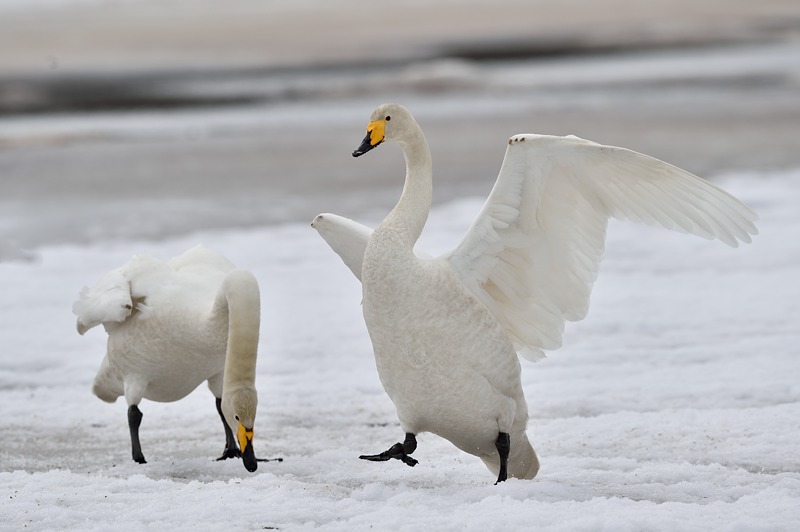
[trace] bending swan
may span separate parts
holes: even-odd
[[[353,154],[356,158],[386,141],[401,144],[407,167],[401,199],[374,232],[359,223],[331,214],[320,214],[311,224],[362,282],[364,317],[373,345],[380,380],[394,404],[406,438],[381,454],[360,457],[377,462],[397,458],[412,466],[418,462],[409,456],[416,447],[415,434],[427,430],[447,439],[463,451],[480,457],[501,482],[509,476],[531,480],[540,466],[525,433],[528,415],[516,352],[534,362],[560,346],[565,320],[576,321],[585,317],[604,246],[607,222],[610,217],[634,220],[720,240],[734,247],[757,233],[755,213],[725,191],[672,165],[626,149],[601,145],[578,138],[525,134],[511,137],[497,181],[483,209],[455,250],[435,259],[420,258],[413,251],[431,208],[432,178],[431,156],[422,131],[410,113],[401,105],[385,104],[373,111],[364,141]]]
[[[246,469],[252,473],[258,468],[252,441],[257,405],[255,377],[260,321],[260,300],[258,283],[251,273],[236,268],[225,257],[198,245],[165,264],[147,255],[136,255],[125,265],[108,273],[92,288],[84,288],[73,307],[80,335],[102,322],[108,334],[107,352],[93,384],[93,393],[103,401],[114,402],[122,394],[127,402],[133,461],[146,463],[139,440],[139,430],[142,414],[138,407],[142,398],[162,402],[181,400],[205,380],[216,399],[216,408],[222,420],[226,438],[225,449],[219,460],[241,456]]]

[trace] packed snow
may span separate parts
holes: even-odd
[[[715,181],[760,212],[759,237],[741,248],[629,223],[611,223],[606,251],[587,320],[567,327],[564,347],[537,364],[523,362],[523,382],[531,414],[528,432],[543,466],[535,481],[510,480],[498,485],[480,461],[431,434],[420,435],[414,469],[397,461],[375,463],[358,460],[358,454],[380,452],[403,437],[391,403],[379,383],[360,309],[360,284],[308,224],[201,233],[159,241],[117,241],[39,248],[33,261],[14,257],[0,264],[2,355],[0,362],[0,530],[281,529],[374,530],[795,530],[800,522],[800,214],[800,170],[779,173],[718,176]],[[132,462],[124,401],[109,405],[91,395],[90,385],[104,353],[105,334],[99,328],[80,338],[70,309],[80,290],[141,251],[166,260],[201,241],[257,275],[262,291],[262,331],[257,380],[260,402],[254,442],[259,457],[284,459],[262,464],[250,475],[238,460],[214,461],[224,448],[224,436],[212,395],[202,386],[179,403],[143,403],[140,435],[147,465]],[[429,253],[443,252],[458,242],[482,204],[479,199],[463,199],[435,207],[419,247]]]

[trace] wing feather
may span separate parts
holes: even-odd
[[[163,286],[171,280],[175,273],[171,267],[148,255],[136,255],[126,264],[105,274],[91,287],[84,287],[80,292],[78,300],[73,303],[73,312],[77,317],[77,331],[82,335],[95,326],[122,323],[136,313],[143,315],[150,311],[147,302],[149,294],[159,292]],[[182,259],[187,256],[201,257],[205,252],[212,259],[221,256],[199,246],[172,260],[183,267],[189,266]]]
[[[602,145],[571,136],[518,135],[511,138],[496,184],[482,210],[460,244],[446,257],[466,285],[495,315],[507,331],[518,352],[533,361],[544,356],[543,350],[559,348],[565,320],[576,321],[586,316],[593,284],[603,255],[607,224],[610,217],[654,225],[711,239],[718,239],[734,247],[757,234],[755,213],[728,193],[700,178],[660,160],[626,149]]]
[[[368,241],[372,233],[372,229],[350,219],[330,213],[324,213],[317,216],[311,225],[317,231],[360,281],[364,254]]]
[[[133,305],[130,281],[125,275],[123,268],[118,268],[106,274],[92,287],[84,287],[81,291],[78,300],[73,303],[73,312],[77,317],[77,331],[82,335],[92,328],[102,323],[115,322],[124,322],[132,313]]]

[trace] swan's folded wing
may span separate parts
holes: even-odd
[[[81,290],[79,298],[73,305],[73,312],[77,317],[77,331],[82,335],[90,329],[102,323],[115,322],[123,322],[131,315],[133,308],[130,281],[126,276],[122,267],[105,274],[93,287],[85,287]]]
[[[148,304],[149,294],[164,293],[176,273],[171,267],[148,255],[135,255],[128,263],[106,274],[92,288],[85,287],[81,290],[79,298],[73,305],[73,312],[77,317],[77,330],[81,335],[90,329],[100,324],[107,325],[115,323],[122,323],[134,314],[140,317],[146,316],[151,309]]]
[[[372,233],[372,229],[350,219],[330,213],[325,213],[317,216],[312,225],[329,245],[340,257],[347,266],[360,281],[364,254],[367,243]]]
[[[589,297],[603,253],[608,217],[632,220],[717,239],[736,247],[739,241],[750,242],[750,234],[756,234],[755,213],[731,195],[694,175],[656,159],[626,149],[601,145],[575,137],[558,137],[535,135],[518,135],[511,138],[497,182],[481,212],[460,244],[447,258],[470,290],[489,307],[507,331],[517,350],[528,359],[536,360],[544,356],[543,350],[559,348],[565,320],[578,321],[588,312]]]

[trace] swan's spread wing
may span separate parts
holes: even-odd
[[[317,215],[312,225],[329,245],[340,257],[357,278],[361,280],[362,263],[367,243],[372,233],[372,229],[347,218],[329,213]]]
[[[729,194],[696,176],[654,158],[625,149],[601,145],[575,137],[556,137],[525,134],[511,137],[496,184],[481,212],[459,246],[447,257],[468,288],[491,309],[508,332],[517,350],[528,359],[536,360],[544,356],[543,350],[560,347],[565,320],[575,321],[583,318],[588,311],[589,297],[603,252],[608,217],[647,223],[722,241],[732,246],[751,241],[750,234],[757,234],[755,213]]]

